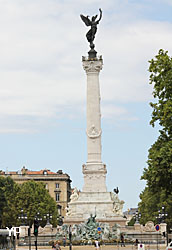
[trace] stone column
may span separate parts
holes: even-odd
[[[99,76],[99,74],[103,64],[102,57],[98,58],[90,59],[83,57],[82,62],[83,60],[83,67],[86,72],[87,76],[87,128],[86,132],[87,136],[87,161],[86,165],[83,165],[84,183],[83,192],[93,191],[93,185],[95,192],[106,192],[106,166],[102,163],[101,156],[101,123],[100,100]]]

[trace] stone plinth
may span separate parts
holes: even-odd
[[[20,231],[21,229],[20,233],[20,237],[23,237],[28,236],[28,228],[30,227],[26,226],[20,226]]]
[[[140,231],[141,229],[141,224],[137,223],[134,224],[134,228],[136,231]]]
[[[166,234],[167,228],[167,224],[165,223],[161,223],[160,226],[160,231],[161,233],[165,232]]]
[[[110,219],[114,217],[114,215],[118,216],[122,216],[122,214],[115,214],[115,212],[114,202],[112,199],[112,193],[108,192],[80,192],[78,196],[78,199],[74,200],[69,203],[70,209],[68,213],[67,212],[68,217],[73,218],[75,218],[77,213],[77,219],[82,219],[84,222],[90,215],[91,214],[96,214],[96,219],[99,220],[104,220],[108,218]]]

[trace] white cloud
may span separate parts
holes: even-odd
[[[76,108],[79,116],[82,111],[86,93],[86,76],[81,64],[81,56],[87,53],[89,48],[85,36],[88,29],[80,19],[79,13],[94,15],[96,10],[102,6],[104,18],[99,26],[99,30],[96,37],[96,48],[99,53],[103,55],[104,61],[104,68],[100,75],[101,90],[101,94],[104,104],[103,113],[104,117],[123,117],[129,113],[121,104],[131,102],[141,102],[148,101],[151,97],[151,88],[148,84],[148,61],[157,53],[159,48],[167,49],[172,51],[172,26],[170,23],[140,20],[136,21],[136,17],[132,14],[140,7],[137,5],[134,10],[126,1],[109,1],[97,0],[88,2],[84,0],[81,5],[78,0],[70,2],[64,1],[42,0],[32,1],[20,0],[14,1],[1,1],[0,16],[1,32],[0,43],[0,117],[9,121],[9,116],[27,116],[27,132],[30,128],[29,117],[43,117],[44,123],[53,118],[58,114],[59,116],[76,117]],[[22,132],[26,130],[21,125],[12,122],[8,130],[15,131],[20,128]],[[64,108],[68,106],[73,107],[73,116],[71,109],[70,112]],[[113,102],[119,102],[121,106],[117,108]],[[0,131],[4,131],[4,127],[1,123]],[[133,16],[133,21],[131,18],[128,23],[127,18]],[[35,122],[40,125],[40,120]]]

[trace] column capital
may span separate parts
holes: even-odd
[[[88,59],[90,58],[82,57],[83,67],[87,74],[88,73],[99,73],[102,68],[103,64],[103,61],[101,56],[98,58],[96,58],[92,60]]]

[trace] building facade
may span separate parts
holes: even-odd
[[[5,177],[10,176],[16,183],[21,184],[27,181],[32,180],[36,181],[37,182],[42,182],[46,185],[45,186],[52,198],[56,201],[59,214],[64,217],[66,213],[66,208],[70,200],[71,190],[71,183],[70,176],[62,171],[62,170],[57,171],[56,173],[51,171],[47,169],[45,169],[38,171],[33,171],[29,170],[24,167],[20,170],[15,172],[15,171],[10,172],[6,171],[7,172],[0,171],[0,175]]]

